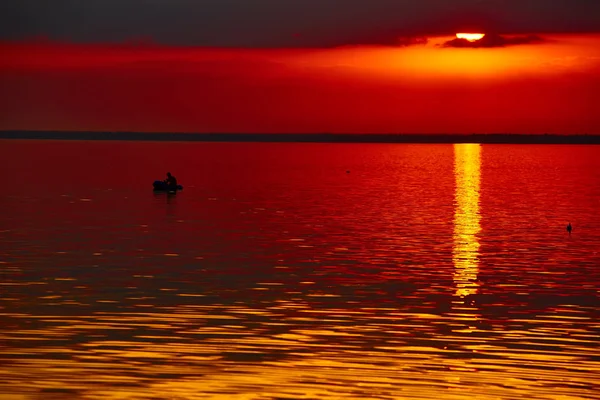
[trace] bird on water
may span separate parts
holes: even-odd
[[[566,229],[569,234],[570,235],[572,231],[572,226],[570,222],[569,222],[566,228]]]

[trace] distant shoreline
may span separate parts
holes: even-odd
[[[391,134],[268,134],[220,133],[155,133],[133,132],[75,132],[53,131],[0,131],[0,139],[35,140],[81,140],[104,141],[148,141],[183,142],[261,142],[284,143],[395,143],[440,144],[475,143],[488,144],[600,144],[600,135],[563,135],[497,134]]]

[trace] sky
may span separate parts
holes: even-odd
[[[5,0],[0,3],[0,115],[0,129],[202,132],[243,132],[480,133],[600,133],[600,107],[595,100],[600,88],[600,1],[596,0],[313,0],[52,0]],[[486,32],[484,39],[473,42],[455,39],[455,32]]]

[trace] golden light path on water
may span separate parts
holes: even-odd
[[[456,184],[455,197],[454,230],[453,263],[455,268],[454,277],[457,296],[463,297],[477,293],[477,282],[479,249],[480,245],[477,236],[481,229],[480,223],[479,196],[481,179],[480,175],[481,157],[481,146],[477,144],[455,144],[454,149],[455,158],[454,167]]]

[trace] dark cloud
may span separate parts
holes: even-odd
[[[544,42],[546,40],[537,35],[515,36],[508,37],[496,34],[487,34],[484,38],[480,40],[472,42],[465,39],[461,39],[457,38],[446,42],[441,47],[468,48],[484,48],[505,47],[510,46]]]
[[[366,45],[374,45],[394,47],[404,47],[422,45],[426,45],[429,41],[426,37],[418,36],[413,36],[395,37],[392,35],[387,36],[377,37],[356,38],[352,40],[341,41],[340,43],[332,43],[333,47],[357,46]]]
[[[20,40],[38,36],[43,36],[55,41],[92,42],[122,42],[134,39],[151,40],[159,44],[228,47],[326,47],[357,44],[379,44],[394,45],[398,37],[449,34],[459,31],[478,30],[517,34],[575,32],[600,32],[600,0],[298,0],[1,0],[0,5],[0,40]]]

